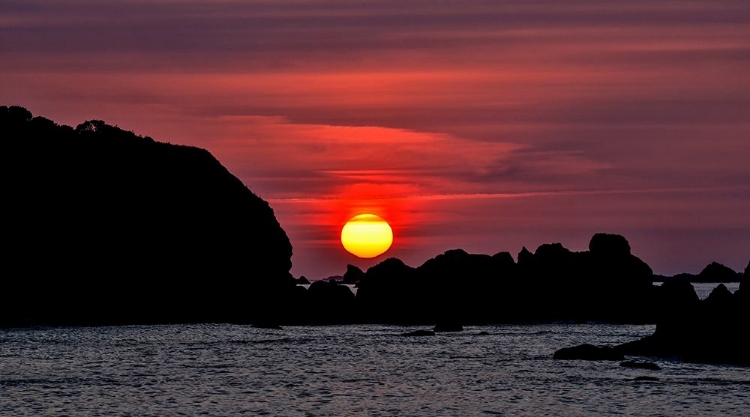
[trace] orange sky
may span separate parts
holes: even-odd
[[[67,2],[9,0],[0,5],[0,105],[22,105],[34,113],[73,126],[97,118],[157,140],[205,147],[257,194],[270,202],[294,246],[293,273],[315,279],[344,273],[348,262],[364,268],[393,255],[414,266],[448,249],[461,248],[477,253],[519,252],[523,246],[533,250],[542,243],[559,242],[573,250],[584,250],[594,232],[623,233],[636,253],[658,273],[697,272],[713,260],[741,271],[750,257],[750,3],[739,1],[620,2],[372,1],[89,1]],[[369,262],[343,251],[337,236],[347,217],[366,211],[380,215],[391,222],[395,236],[392,250]]]

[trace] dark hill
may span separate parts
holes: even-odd
[[[672,276],[661,276],[655,277],[655,281],[669,282],[670,281],[678,281],[702,283],[727,283],[740,282],[742,278],[742,273],[736,272],[730,268],[722,264],[715,262],[713,262],[708,265],[698,274],[682,273]]]
[[[274,294],[281,298],[293,282],[290,274],[292,246],[269,205],[245,186],[204,149],[161,143],[97,120],[87,121],[74,128],[34,116],[25,108],[1,106],[0,111],[0,134],[2,138],[3,242],[3,303],[0,307],[0,323],[6,325],[41,324],[82,324],[249,321],[274,303]]]
[[[466,324],[548,322],[564,321],[579,322],[647,323],[655,321],[659,311],[658,289],[652,284],[653,272],[647,264],[632,254],[627,240],[619,235],[597,233],[591,239],[589,251],[573,252],[558,243],[540,245],[533,254],[524,248],[519,254],[517,264],[509,253],[502,252],[494,255],[470,254],[460,249],[448,250],[414,269],[396,258],[390,258],[368,269],[360,279],[356,296],[359,312],[363,321],[400,324],[456,322]]]

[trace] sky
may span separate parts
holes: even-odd
[[[714,260],[741,272],[750,256],[750,1],[596,1],[284,0],[248,1],[206,0],[104,1],[3,0],[0,4],[0,105],[20,105],[39,115],[72,126],[95,118],[158,141],[203,147],[272,207],[294,248],[292,274],[314,280],[345,273],[347,263],[365,269],[391,256],[415,267],[446,250],[460,248],[472,253],[517,252],[557,241],[572,251],[584,251],[594,232],[619,233],[627,238],[634,254],[649,264],[656,274],[697,273]],[[363,213],[377,214],[390,222],[395,240],[390,250],[375,259],[360,259],[343,250],[339,238],[341,228],[350,217]]]

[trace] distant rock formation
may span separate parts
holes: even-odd
[[[600,257],[624,258],[631,255],[631,248],[627,240],[623,236],[615,234],[597,233],[591,238],[589,245],[589,252],[593,255]]]
[[[579,346],[562,348],[553,353],[553,359],[562,360],[612,360],[621,361],[624,359],[624,355],[613,347],[603,346],[598,346],[590,344],[577,345]]]
[[[674,281],[680,281],[698,283],[727,283],[740,282],[743,276],[744,275],[722,264],[715,262],[713,262],[708,265],[698,274],[682,273],[671,276],[661,276],[655,277],[655,281],[667,282]]]
[[[741,275],[730,268],[722,264],[716,262],[712,262],[703,269],[698,275],[698,282],[711,282],[718,283],[737,282],[741,279]]]
[[[0,306],[0,325],[158,323],[176,322],[253,321],[261,315],[283,316],[294,281],[290,274],[292,245],[268,204],[252,192],[204,149],[158,142],[97,120],[86,121],[75,128],[57,124],[16,105],[0,107],[0,135],[4,149],[2,184],[3,200],[3,290],[5,301]]]
[[[353,265],[347,264],[347,269],[343,276],[343,282],[346,284],[354,284],[354,285],[358,284],[361,279],[364,275],[364,272],[359,268]]]
[[[653,322],[658,313],[658,289],[652,284],[652,269],[632,253],[627,240],[619,235],[600,233],[592,237],[589,252],[572,252],[558,243],[542,244],[533,254],[523,247],[516,263],[508,252],[502,252],[494,255],[470,254],[460,249],[448,250],[414,269],[395,258],[390,258],[368,269],[360,279],[357,295],[357,307],[363,320],[370,322],[434,324],[448,322],[467,324],[547,322],[560,321],[583,322],[589,321],[642,323]]]

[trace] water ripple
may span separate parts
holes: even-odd
[[[611,344],[626,342],[653,332],[653,326],[618,326],[582,324],[471,327],[461,333],[422,338],[404,338],[399,335],[415,329],[393,326],[324,326],[284,328],[281,332],[229,324],[217,325],[134,326],[86,328],[18,329],[0,331],[0,415],[25,416],[64,415],[68,416],[201,415],[217,416],[258,415],[289,416],[454,416],[487,415],[531,416],[550,415],[641,415],[742,415],[750,406],[748,369],[728,366],[684,364],[672,361],[655,360],[663,369],[654,373],[620,367],[617,362],[559,361],[550,359],[557,348],[584,343]],[[640,376],[656,376],[658,381],[635,380]],[[480,331],[487,331],[489,335],[474,337]]]

